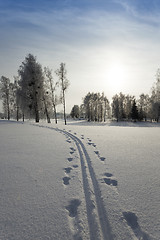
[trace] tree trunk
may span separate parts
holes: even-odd
[[[63,89],[63,100],[64,112],[64,116],[65,126],[67,123],[66,122],[66,118],[65,105],[65,93]]]
[[[38,123],[39,121],[39,114],[38,105],[36,101],[35,106],[35,122]]]
[[[54,103],[54,112],[55,122],[57,125],[57,118],[56,107]]]
[[[16,118],[18,122],[19,120],[19,107],[17,105]]]
[[[47,118],[47,122],[50,123],[51,123],[51,122],[48,111],[45,99],[44,97],[43,101],[44,99],[45,112]]]

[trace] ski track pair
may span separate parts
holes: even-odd
[[[71,130],[68,131],[64,129],[63,130],[58,128],[44,126],[39,124],[38,126],[51,129],[63,134],[66,138],[69,144],[73,143],[76,145],[76,149],[70,146],[70,157],[66,159],[70,164],[73,163],[73,165],[68,167],[64,168],[65,176],[62,180],[65,187],[66,187],[70,184],[71,178],[69,175],[73,170],[79,167],[79,165],[74,163],[74,155],[78,149],[80,159],[81,169],[82,175],[83,189],[85,197],[87,217],[89,229],[90,239],[93,240],[98,240],[102,239],[107,240],[113,240],[114,236],[111,230],[111,227],[108,219],[107,214],[102,197],[100,188],[95,172],[93,168],[91,159],[83,142],[85,139],[84,134],[79,138],[75,132],[71,134]],[[137,239],[150,240],[149,235],[142,230],[138,223],[138,219],[135,213],[128,211],[126,212],[122,212],[122,215],[128,225],[132,230],[134,234]],[[78,229],[76,234],[72,237],[75,239],[82,240],[78,220],[78,208],[82,202],[78,199],[72,199],[66,207],[66,209],[70,218],[74,219],[73,224]],[[104,176],[100,183],[104,183],[110,187],[117,188],[119,182],[114,178],[112,173],[107,172],[102,174]],[[91,138],[87,138],[87,144],[94,148],[94,152],[96,156],[102,163],[106,161],[106,158],[101,156],[100,152],[96,148],[96,144],[92,142]],[[33,124],[35,127],[37,125]]]

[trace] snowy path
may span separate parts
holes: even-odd
[[[79,153],[81,164],[82,176],[83,182],[83,186],[85,197],[87,213],[87,216],[90,234],[90,239],[96,240],[101,239],[112,240],[113,238],[111,233],[110,226],[107,216],[106,212],[101,196],[101,192],[99,186],[94,170],[92,166],[91,160],[87,151],[84,145],[80,139],[74,135],[70,133],[63,130],[55,130],[62,132],[74,141],[77,147]]]
[[[24,124],[13,122],[1,122],[0,124],[0,191],[0,240],[39,240],[39,239],[94,240],[159,240],[159,237],[154,237],[145,230],[146,228],[139,221],[139,213],[132,210],[133,202],[128,200],[129,194],[133,192],[137,201],[135,185],[131,182],[128,188],[132,186],[133,190],[124,195],[123,188],[125,179],[118,176],[118,172],[115,172],[116,168],[116,154],[122,154],[123,159],[131,155],[125,155],[124,149],[112,152],[112,137],[105,135],[112,133],[116,129],[98,128],[90,128],[91,131],[82,127],[78,128],[73,126],[69,126],[58,125],[57,129],[55,125],[26,123]],[[97,147],[97,144],[101,146],[100,142],[95,133],[100,133],[101,141],[104,135],[111,150]],[[157,204],[159,193],[157,192],[154,197],[153,201]],[[155,152],[156,147],[152,146],[155,156],[159,157],[159,151]],[[158,220],[155,226],[156,231],[154,236],[158,236]],[[125,165],[119,166],[120,171],[127,169]],[[115,162],[110,164],[109,159],[111,155]],[[127,134],[131,131],[127,128],[126,135],[128,140],[131,140]],[[158,170],[159,164],[155,161],[154,163]],[[127,203],[126,207],[123,206],[123,200]],[[158,213],[152,218],[157,219]],[[138,177],[143,181],[142,175]],[[115,167],[111,171],[111,165]],[[118,139],[115,145],[119,144]],[[144,205],[147,199],[144,199]],[[148,211],[149,213],[149,206],[147,205]],[[129,151],[130,145],[127,146]],[[140,214],[145,216],[143,212]]]

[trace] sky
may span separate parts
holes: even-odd
[[[4,75],[13,81],[13,76],[16,76],[19,67],[26,56],[30,53],[37,57],[37,61],[42,64],[43,67],[47,66],[53,69],[54,80],[56,80],[55,70],[58,68],[61,62],[65,62],[67,70],[67,77],[70,82],[66,97],[67,111],[69,113],[74,105],[82,103],[82,100],[88,92],[104,92],[107,97],[111,101],[114,94],[121,92],[133,95],[137,97],[142,93],[150,94],[150,90],[153,84],[156,80],[156,72],[160,65],[160,0],[54,0],[0,0],[0,76]]]

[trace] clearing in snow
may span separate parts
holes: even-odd
[[[30,240],[59,239],[68,240],[72,239],[111,240],[128,240],[132,239],[151,240],[159,240],[160,234],[160,208],[159,204],[160,194],[160,181],[159,177],[160,167],[159,161],[160,157],[159,145],[160,139],[160,130],[159,125],[147,124],[137,124],[117,126],[113,124],[89,124],[83,121],[75,122],[70,122],[65,127],[62,122],[57,125],[42,123],[36,124],[29,122],[0,121],[0,236],[0,240]]]

